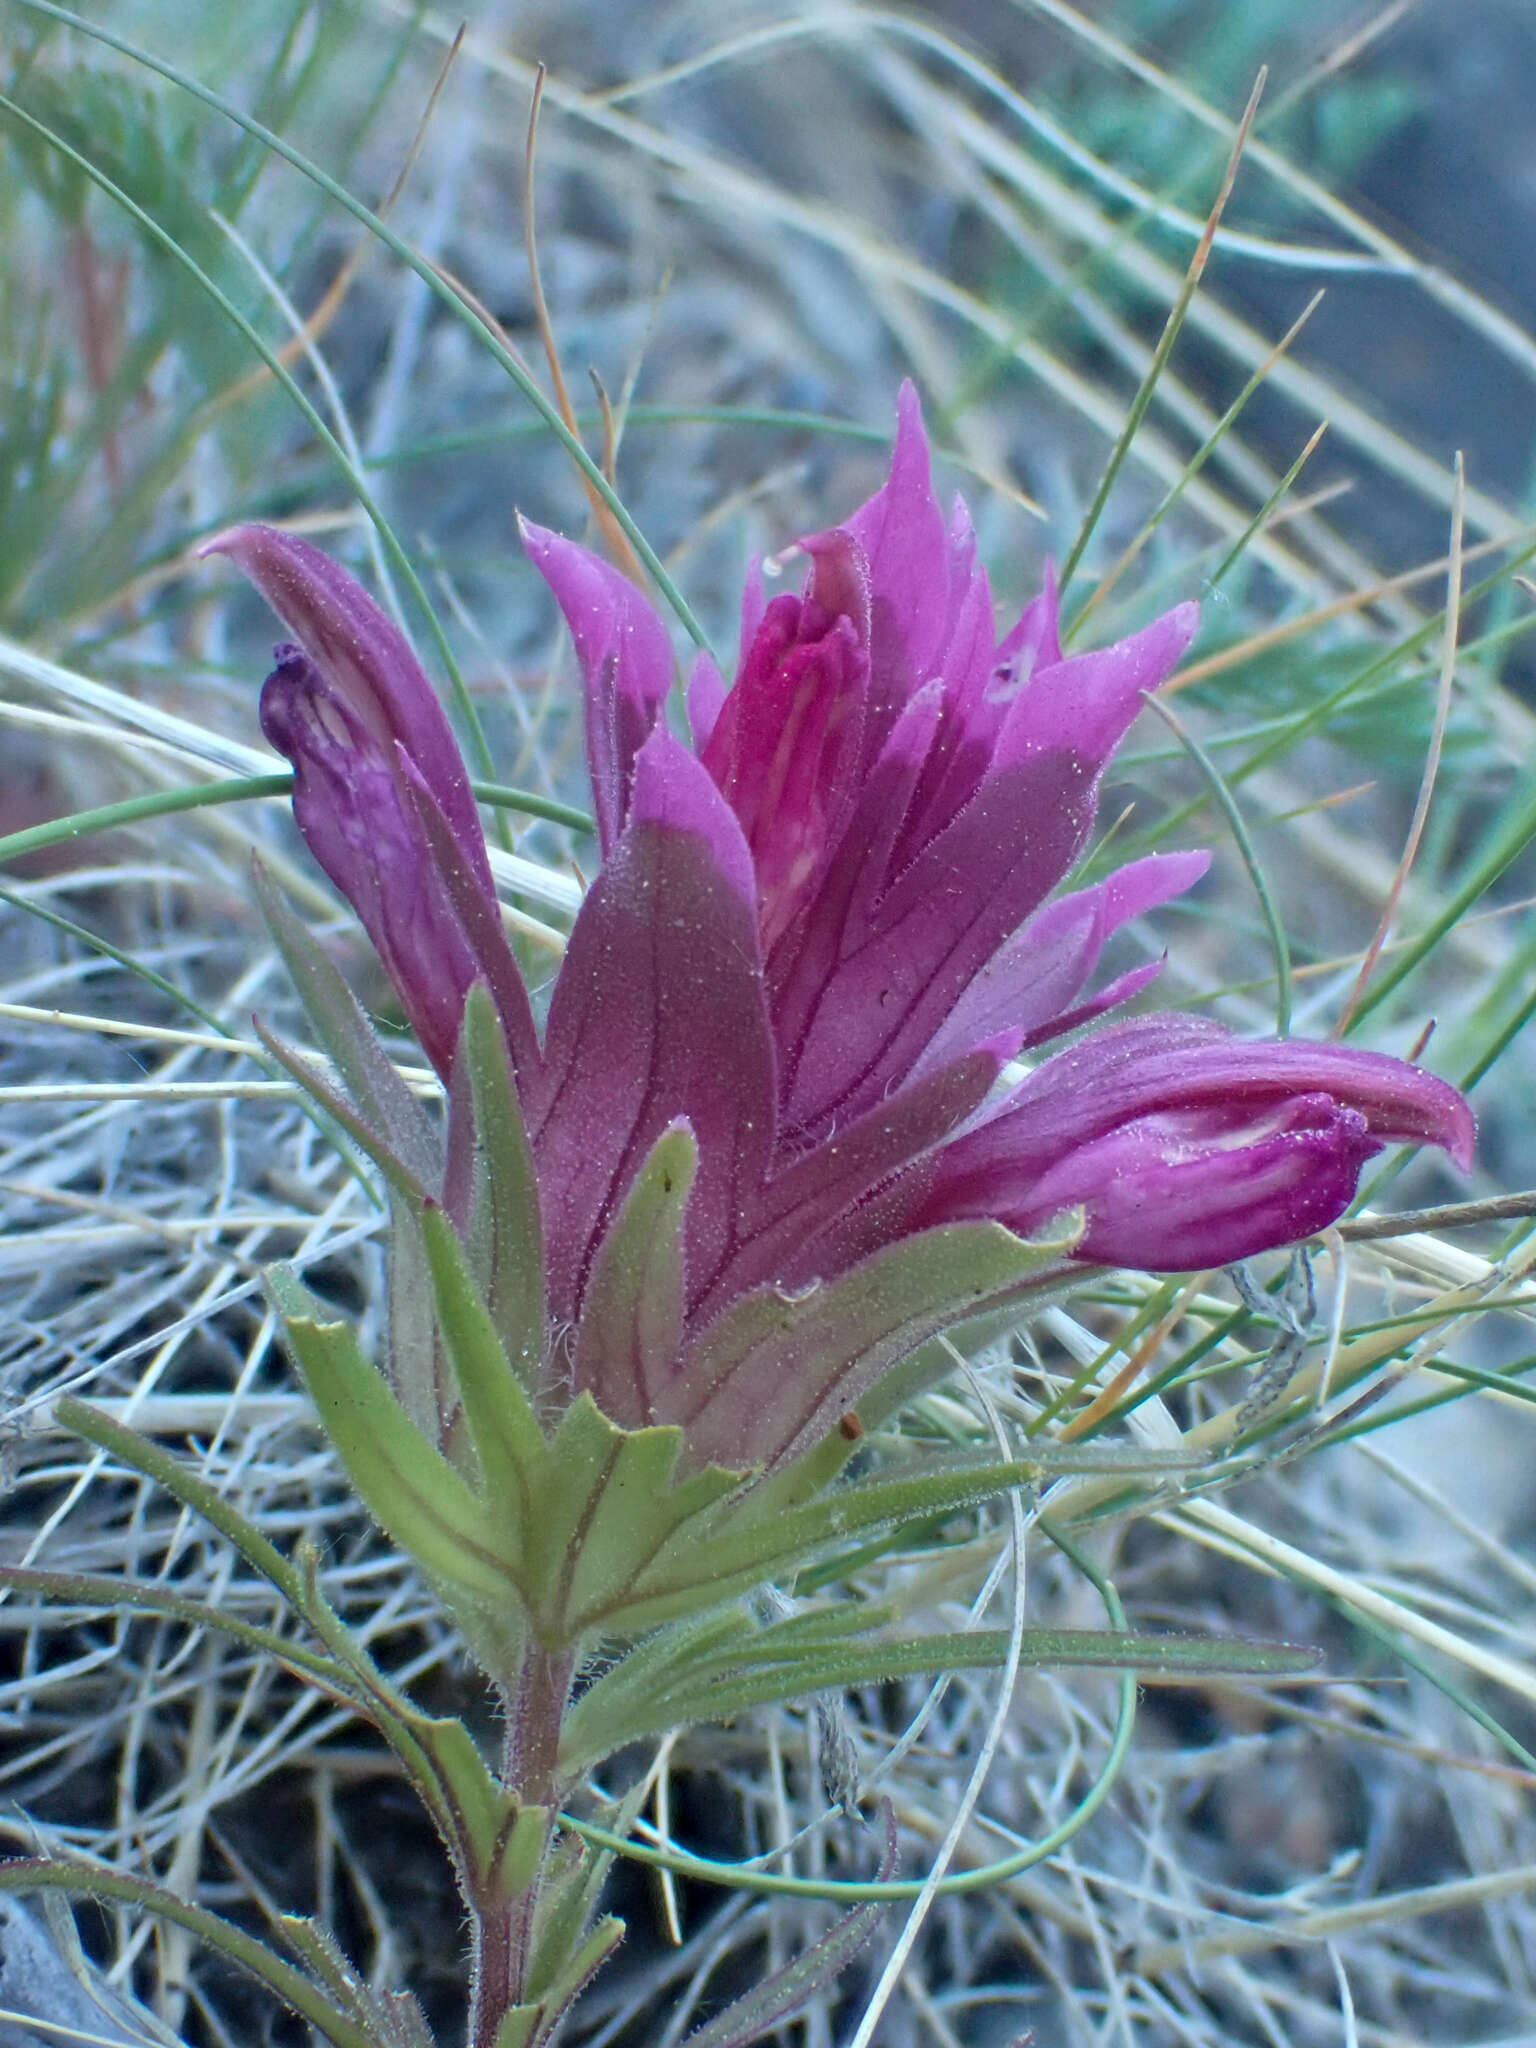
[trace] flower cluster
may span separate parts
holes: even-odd
[[[451,1084],[467,998],[484,983],[498,1012],[537,1176],[546,1330],[571,1333],[543,1370],[624,1427],[681,1423],[693,1462],[771,1468],[813,1444],[884,1374],[944,1326],[1061,1279],[1065,1260],[1163,1270],[1204,1269],[1309,1235],[1339,1217],[1384,1141],[1434,1142],[1468,1164],[1474,1125],[1459,1094],[1415,1066],[1335,1045],[1241,1042],[1216,1024],[1168,1014],[1098,1027],[1011,1079],[1011,1062],[1085,1026],[1146,986],[1155,964],[1089,991],[1105,943],[1119,927],[1191,887],[1208,865],[1203,853],[1158,854],[1052,900],[1089,845],[1102,775],[1149,692],[1170,676],[1198,625],[1189,603],[1114,647],[1064,656],[1049,586],[998,644],[990,590],[963,504],[946,520],[934,495],[921,413],[905,390],[890,481],[843,525],[801,543],[810,567],[799,595],[747,588],[735,685],[701,655],[687,684],[691,747],[668,727],[675,655],[663,623],[630,582],[577,544],[528,524],[523,539],[564,613],[579,657],[602,867],[577,917],[541,1036],[503,926],[468,778],[438,699],[401,634],[348,575],[300,539],[248,526],[216,542],[259,586],[293,634],[262,694],[263,730],[296,768],[295,815],[312,850],[364,922],[431,1062]],[[1082,1221],[1049,1266],[998,1263],[999,1228],[1025,1239],[1071,1211]]]

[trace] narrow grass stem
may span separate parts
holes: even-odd
[[[1283,1038],[1289,1034],[1293,997],[1292,972],[1288,940],[1279,912],[1240,811],[1219,768],[1167,704],[1148,692],[1143,701],[1168,725],[1200,769],[1231,830],[1240,855],[1252,881],[1270,939],[1276,967],[1276,1034]]]
[[[1210,459],[1276,364],[1286,354],[1325,296],[1321,289],[1316,292],[1266,358],[1252,374],[1180,475],[1108,572],[1100,578],[1080,609],[1062,631],[1063,646],[1069,645],[1125,575],[1163,521]]]
[[[1465,507],[1465,466],[1462,452],[1458,450],[1454,462],[1455,489],[1448,556],[1449,562],[1445,622],[1435,716],[1422,779],[1402,855],[1378,923],[1334,1035],[1344,1037],[1365,998],[1372,975],[1386,943],[1423,836],[1439,770],[1455,678],[1461,609]]]
[[[0,838],[0,866],[78,838],[185,811],[229,803],[288,797],[292,792],[292,772],[235,778],[150,794],[79,812]],[[475,780],[470,785],[478,801],[564,825],[571,830],[592,832],[592,821],[586,812],[535,792],[507,788],[497,783]]]
[[[1224,557],[1209,580],[1209,590],[1215,592],[1258,535],[1274,522],[1275,515],[1328,430],[1329,422],[1324,420],[1315,428],[1282,478]]]
[[[1345,1241],[1379,1241],[1418,1233],[1472,1227],[1495,1220],[1536,1218],[1536,1190],[1528,1190],[1475,1201],[1422,1208],[1390,1216],[1363,1215],[1343,1220],[1333,1227]]]
[[[1080,564],[1174,348],[1190,306],[1204,273],[1219,223],[1234,184],[1244,148],[1256,116],[1268,71],[1261,67],[1237,131],[1220,188],[1144,378],[1133,399],[1094,498],[1060,573],[1060,590],[1063,596]]]

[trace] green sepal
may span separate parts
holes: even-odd
[[[486,1302],[474,1282],[462,1242],[443,1209],[431,1203],[420,1217],[439,1331],[444,1340],[479,1467],[483,1508],[515,1555],[526,1558],[535,1533],[532,1507],[549,1450],[524,1384],[509,1359]]]
[[[489,990],[479,982],[470,990],[456,1058],[467,1073],[478,1163],[484,1168],[477,1178],[469,1235],[484,1251],[486,1304],[507,1358],[530,1389],[537,1386],[546,1338],[541,1214],[533,1155],[503,1031]]]
[[[287,1268],[278,1266],[267,1275],[292,1350],[325,1429],[359,1495],[381,1528],[412,1557],[457,1608],[461,1602],[504,1605],[517,1574],[518,1555],[466,1482],[421,1433],[365,1355],[350,1325],[325,1319],[322,1307]]]
[[[590,1390],[602,1412],[621,1427],[638,1430],[651,1422],[678,1359],[684,1316],[684,1230],[686,1210],[698,1167],[698,1148],[690,1127],[676,1122],[658,1137],[601,1241],[584,1294],[576,1338],[574,1383]]]
[[[997,1223],[966,1222],[927,1229],[874,1253],[836,1279],[792,1295],[770,1286],[753,1290],[720,1314],[685,1353],[680,1368],[693,1399],[686,1420],[693,1456],[729,1464],[774,1466],[815,1446],[884,1378],[940,1332],[1023,1296],[1041,1273],[1060,1265],[1081,1234],[1077,1227],[1036,1240],[1024,1240]]]

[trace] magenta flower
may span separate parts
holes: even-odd
[[[318,859],[360,912],[435,1066],[451,1078],[458,1021],[473,983],[486,981],[501,1013],[538,1176],[546,1299],[550,1373],[624,1425],[682,1423],[694,1462],[774,1465],[818,1439],[884,1373],[942,1328],[1061,1278],[1064,1265],[1003,1273],[997,1224],[1024,1235],[1080,1210],[1075,1261],[1179,1271],[1225,1263],[1322,1229],[1352,1200],[1362,1163],[1389,1141],[1434,1142],[1469,1163],[1473,1121],[1457,1091],[1413,1066],[1336,1046],[1239,1042],[1217,1025],[1159,1016],[1098,1030],[1004,1086],[1009,1061],[1084,1025],[1147,985],[1155,964],[1089,992],[1104,945],[1117,928],[1192,886],[1208,863],[1200,852],[1153,856],[1051,902],[1089,843],[1102,775],[1142,704],[1178,663],[1198,624],[1187,603],[1115,647],[1063,657],[1051,587],[998,645],[990,590],[963,505],[942,519],[916,396],[906,389],[890,482],[843,526],[804,542],[810,569],[799,595],[748,586],[735,687],[701,657],[688,684],[693,750],[666,727],[674,660],[665,626],[625,578],[575,544],[526,524],[525,543],[567,616],[585,680],[587,738],[603,864],[574,926],[541,1045],[503,937],[465,773],[432,690],[399,635],[349,577],[305,545],[248,527],[220,544],[254,577],[297,637],[263,690],[263,729],[296,764],[296,816]]]
[[[203,551],[230,555],[297,639],[274,649],[277,666],[261,692],[260,717],[267,740],[295,765],[294,815],[312,852],[360,917],[398,992],[426,1055],[440,1073],[450,1071],[469,987],[484,979],[496,997],[517,1072],[537,1066],[537,1039],[523,983],[505,939],[486,847],[467,770],[437,695],[400,630],[347,572],[306,541],[265,526],[246,525],[220,536]]]

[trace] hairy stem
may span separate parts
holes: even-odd
[[[502,1782],[525,1807],[541,1807],[548,1813],[550,1834],[559,1797],[558,1766],[559,1741],[574,1669],[574,1655],[568,1650],[551,1651],[531,1642],[525,1647],[515,1684],[508,1689]],[[485,1882],[469,1900],[472,1929],[472,2000],[468,2048],[494,2048],[505,2013],[525,1999],[540,1889],[540,1875],[508,1897],[492,1873],[485,1873]]]
[[[508,1695],[502,1782],[526,1804],[552,1806],[557,1800],[559,1743],[574,1670],[574,1655],[570,1649],[547,1650],[532,1642],[525,1648],[515,1686]]]

